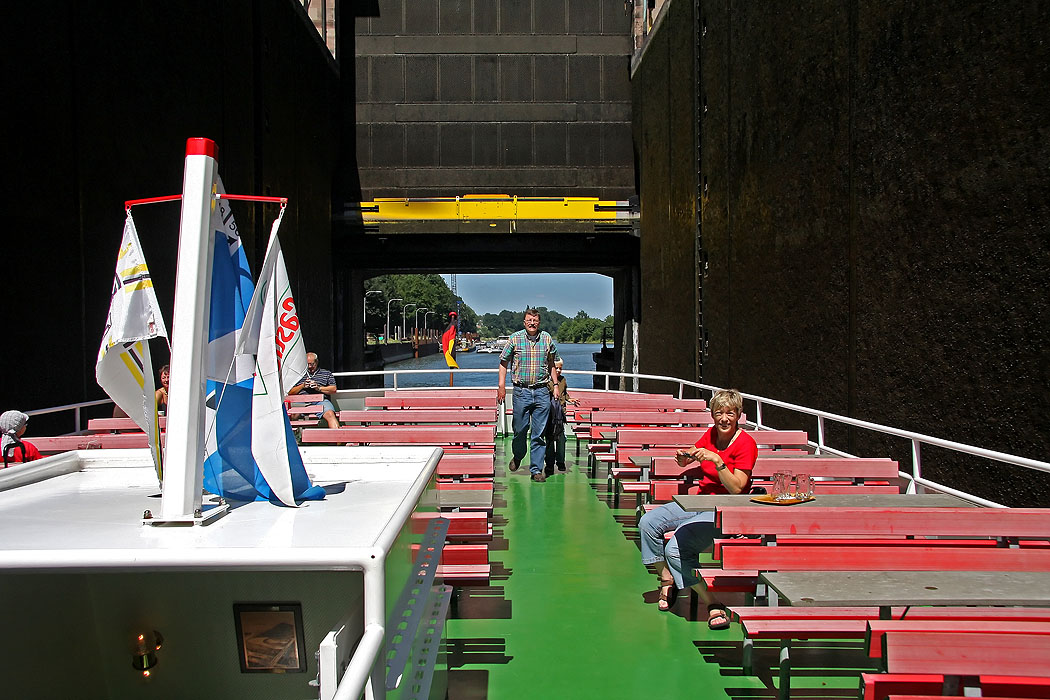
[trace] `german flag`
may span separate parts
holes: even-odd
[[[449,320],[448,325],[441,338],[441,346],[444,353],[447,365],[451,369],[458,369],[458,364],[455,358],[455,346],[458,327],[458,320],[456,312],[449,312]]]

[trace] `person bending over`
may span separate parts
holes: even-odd
[[[730,625],[725,606],[716,601],[696,575],[695,570],[699,565],[699,553],[712,547],[715,534],[715,512],[690,513],[673,501],[655,508],[642,517],[640,525],[642,564],[654,566],[660,578],[658,609],[665,611],[671,608],[679,591],[691,586],[708,606],[708,624],[711,629],[724,629]],[[696,466],[685,474],[697,478],[700,494],[738,494],[747,492],[758,451],[756,441],[738,425],[742,410],[742,396],[734,389],[717,391],[709,404],[715,424],[691,447],[677,451],[678,464],[684,467],[695,462]],[[674,530],[674,535],[665,543],[664,534]]]
[[[39,459],[43,456],[32,443],[19,439],[26,431],[28,418],[27,414],[14,410],[9,410],[0,415],[0,444],[2,451],[4,468],[10,464],[27,462]]]
[[[321,410],[321,416],[326,422],[329,428],[335,429],[341,427],[335,412],[335,407],[329,397],[335,394],[337,390],[336,381],[333,374],[329,370],[320,369],[316,353],[311,352],[306,354],[307,362],[307,371],[298,383],[287,391],[291,395],[303,393],[319,393],[326,396],[321,401],[308,404],[319,406]]]

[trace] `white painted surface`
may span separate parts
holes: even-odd
[[[331,491],[323,502],[307,502],[294,510],[264,502],[236,504],[227,515],[206,526],[142,526],[142,512],[159,508],[159,491],[147,450],[85,450],[58,457],[53,470],[42,470],[43,479],[0,492],[0,524],[5,534],[0,550],[0,569],[74,569],[93,572],[112,568],[144,570],[174,569],[360,569],[384,554],[419,499],[441,452],[429,447],[315,447],[302,449],[310,479]],[[68,473],[70,459],[76,459],[80,470]],[[17,478],[13,468],[4,477]]]

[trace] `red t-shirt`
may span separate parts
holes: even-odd
[[[29,441],[23,440],[21,441],[25,448],[25,457],[23,461],[23,450],[18,446],[14,446],[9,452],[8,462],[12,464],[37,460],[43,458],[38,449]],[[2,467],[2,456],[0,456],[0,467]]]
[[[702,447],[718,453],[731,473],[739,469],[747,472],[748,478],[744,488],[744,493],[749,489],[751,482],[751,472],[757,459],[758,452],[757,443],[749,434],[742,430],[733,442],[724,450],[718,450],[715,444],[716,427],[712,427],[695,443],[695,447]],[[695,469],[688,471],[689,475],[697,479],[699,494],[719,494],[728,493],[718,476],[714,461],[705,460]]]

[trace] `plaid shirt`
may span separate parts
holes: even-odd
[[[512,372],[512,380],[515,385],[532,386],[538,384],[546,384],[549,379],[549,361],[560,359],[554,340],[547,331],[540,331],[538,341],[530,341],[524,329],[512,334],[500,357],[500,362],[508,365]]]

